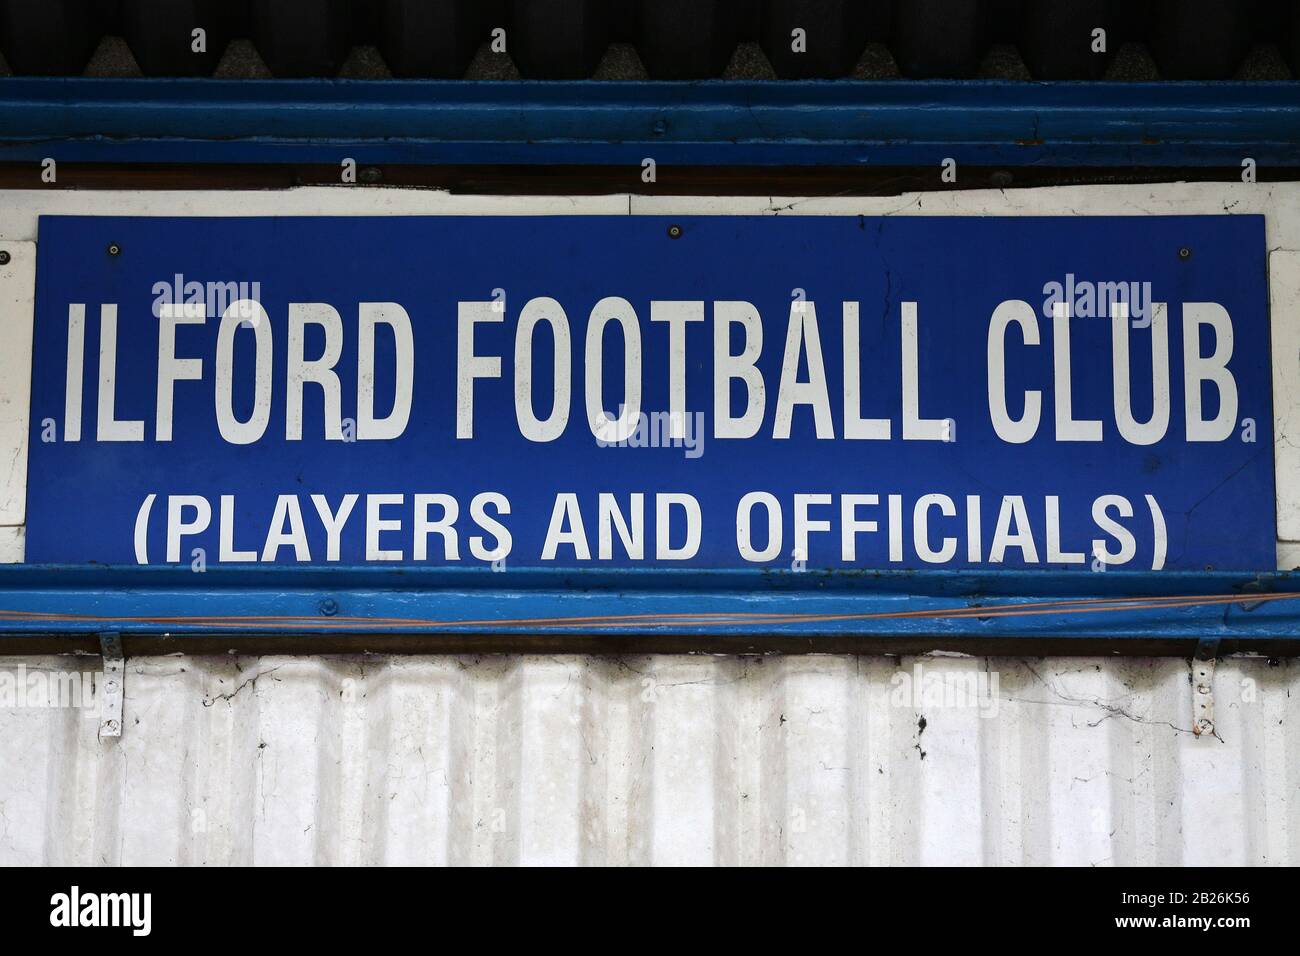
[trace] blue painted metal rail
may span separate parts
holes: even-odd
[[[296,568],[216,569],[200,574],[177,568],[0,567],[0,636],[124,634],[184,637],[211,635],[563,635],[787,636],[856,639],[934,637],[966,639],[1093,638],[1124,643],[1127,639],[1199,641],[1300,641],[1300,578],[1285,573],[1249,574],[1186,572],[930,572],[582,571],[454,569]]]
[[[1248,156],[1261,165],[1300,166],[1300,83],[1038,83],[1002,81],[618,82],[128,80],[0,78],[0,161],[58,161],[108,163],[336,163],[347,157],[363,164],[526,164],[639,165],[645,157],[678,165],[936,166],[949,156],[959,163],[1019,166],[1237,166]]]

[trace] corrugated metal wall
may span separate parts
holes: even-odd
[[[1220,663],[1215,681],[1217,737],[1193,736],[1188,662],[1179,660],[1089,659],[628,657],[174,658],[128,660],[124,737],[100,740],[94,711],[0,706],[0,864],[544,864],[1298,864],[1300,858],[1300,662],[1233,659]],[[48,657],[0,659],[0,671],[18,675],[77,667],[92,674],[98,660]]]
[[[1047,80],[1150,77],[1207,79],[1291,76],[1285,64],[1297,62],[1296,7],[1292,3],[1245,0],[920,0],[389,0],[281,0],[249,3],[241,0],[0,0],[0,74],[215,76],[247,78],[314,76],[518,78],[647,77],[666,79],[748,76],[794,78],[851,76],[970,77],[990,75]],[[204,48],[195,50],[190,29],[204,26]],[[806,42],[796,55],[791,30],[800,28]],[[1100,46],[1093,30],[1106,31]]]

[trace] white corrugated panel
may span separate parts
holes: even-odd
[[[97,740],[97,710],[43,707],[44,696],[0,700],[0,864],[1115,864],[1300,864],[1300,662],[1230,659],[1219,663],[1214,688],[1217,737],[1194,736],[1188,663],[1177,659],[1023,659],[831,657],[577,657],[174,658],[128,660],[123,738]],[[22,677],[30,690],[70,667],[94,675],[97,658],[41,657],[0,659],[0,699]]]

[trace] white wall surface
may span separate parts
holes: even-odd
[[[1300,864],[1300,663],[1237,658],[1220,664],[1216,682],[1217,738],[1193,736],[1187,661],[1167,659],[1069,659],[628,657],[176,658],[128,660],[123,737],[97,741],[97,715],[72,709],[0,708],[0,864],[1023,864]],[[987,706],[946,706],[934,686],[982,672],[998,676]],[[0,659],[0,672],[67,667],[76,658]],[[929,699],[905,693],[919,663]]]
[[[10,259],[0,269],[0,529],[20,527],[25,523],[27,456],[33,325],[33,298],[35,278],[35,242],[5,241],[0,246]],[[0,543],[0,560],[3,560],[4,545]]]
[[[176,656],[128,661],[123,738],[99,740],[97,710],[0,705],[0,864],[455,863],[1300,864],[1300,662],[1221,661],[1215,681],[1216,736],[1194,736],[1188,662],[1168,659],[590,657],[206,658]],[[127,215],[730,214],[984,215],[1266,213],[1273,306],[1280,564],[1300,562],[1300,185],[1183,184],[932,194],[856,199],[599,197],[575,199],[464,197],[415,190],[321,189],[250,193],[0,192],[0,249],[33,241],[39,213]],[[20,377],[30,366],[30,301],[0,283],[0,561],[21,561],[25,468],[5,467],[28,431]],[[96,658],[0,658],[0,694],[5,676],[98,671]],[[979,701],[942,699],[945,689],[980,675],[997,681]]]

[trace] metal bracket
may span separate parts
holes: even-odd
[[[1256,594],[1268,591],[1263,581],[1258,578],[1245,584],[1240,589],[1243,594],[1255,593]],[[1245,601],[1239,602],[1237,606],[1244,612],[1250,612],[1255,610],[1265,602],[1257,600],[1252,601]]]
[[[1202,639],[1198,644],[1196,654],[1192,664],[1192,686],[1193,690],[1192,709],[1193,731],[1196,736],[1214,735],[1214,712],[1213,681],[1219,644],[1219,639]]]
[[[99,737],[120,737],[122,730],[124,687],[124,662],[120,634],[116,632],[106,632],[99,635],[103,662],[103,681],[101,689],[101,720],[99,730]]]

